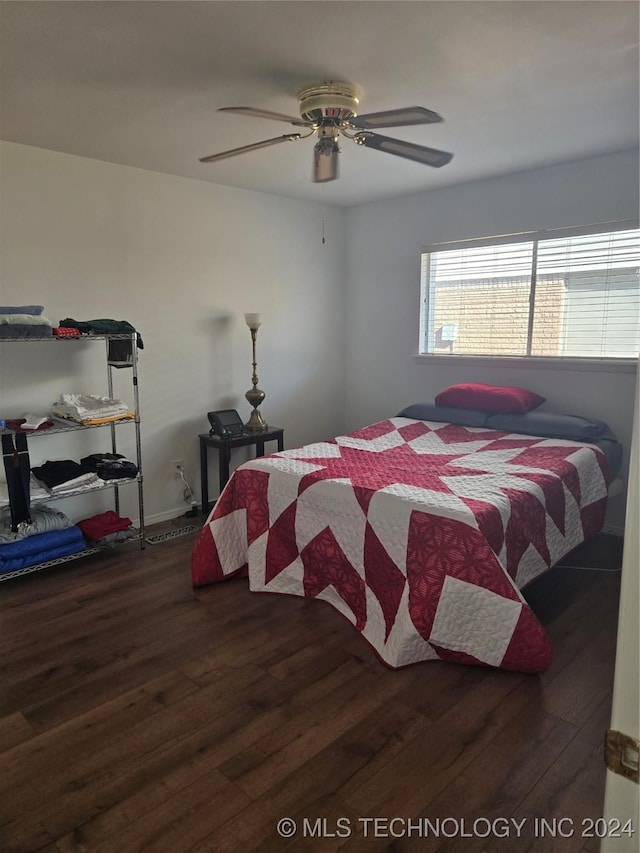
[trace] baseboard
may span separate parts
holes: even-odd
[[[175,508],[151,515],[145,515],[145,526],[149,526],[160,523],[176,519],[181,519],[185,517],[185,513],[189,511],[188,507]],[[198,515],[192,518],[185,518],[185,523],[190,523],[200,525],[203,523],[203,517],[199,511]],[[139,526],[139,519],[134,519],[134,526]]]

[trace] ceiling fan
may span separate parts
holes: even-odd
[[[454,156],[450,153],[373,133],[374,129],[399,126],[427,124],[443,121],[438,114],[423,107],[415,106],[371,113],[358,116],[359,90],[355,85],[343,82],[324,82],[303,87],[297,94],[299,104],[300,118],[251,107],[222,107],[219,111],[286,122],[305,129],[305,133],[292,133],[200,158],[203,163],[213,162],[287,141],[295,141],[317,134],[318,140],[314,145],[313,180],[320,183],[335,180],[338,176],[339,136],[343,135],[359,145],[375,149],[434,167],[446,165]]]

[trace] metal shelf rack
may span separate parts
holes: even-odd
[[[115,340],[127,340],[131,342],[132,358],[132,383],[134,402],[133,411],[134,417],[96,425],[84,425],[72,422],[64,423],[56,418],[56,425],[45,430],[19,431],[28,436],[28,442],[35,438],[40,439],[49,435],[97,429],[109,428],[111,440],[111,453],[117,453],[117,444],[116,431],[128,424],[134,424],[135,434],[137,477],[126,480],[105,481],[104,485],[97,488],[64,495],[54,495],[32,501],[34,504],[63,499],[113,488],[115,512],[119,513],[120,507],[119,488],[137,482],[138,492],[139,524],[135,536],[123,542],[139,541],[141,550],[145,547],[144,500],[143,483],[138,380],[137,334],[90,334],[37,337],[2,337],[0,331],[0,343],[23,344],[54,344],[70,346],[79,341],[87,342],[104,341],[106,349],[107,379],[108,397],[113,398],[113,366],[108,362],[109,342]],[[25,567],[17,570],[0,573],[0,582],[84,557],[105,550],[113,550],[113,545],[102,547],[90,547],[78,553]],[[5,430],[5,433],[17,434],[15,430]]]

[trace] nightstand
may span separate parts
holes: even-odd
[[[208,484],[208,451],[210,447],[218,450],[219,477],[219,487],[221,493],[229,478],[230,457],[232,449],[244,446],[256,446],[256,457],[265,456],[265,442],[277,441],[278,452],[284,450],[284,428],[270,427],[266,431],[259,433],[246,433],[236,436],[224,437],[207,433],[199,435],[200,451],[201,486],[202,510],[206,517],[209,511]]]

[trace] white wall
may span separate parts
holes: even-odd
[[[420,285],[420,252],[430,244],[492,235],[636,218],[638,214],[638,151],[630,151],[351,208],[347,213],[347,284],[346,403],[347,429],[353,429],[393,414],[411,402],[431,400],[439,390],[454,382],[474,381],[525,386],[547,397],[547,409],[599,417],[609,423],[625,447],[625,470],[628,466],[635,380],[634,372],[624,373],[502,367],[479,362],[441,363],[417,358]],[[624,517],[624,501],[612,501],[609,524],[622,525]]]
[[[145,345],[139,360],[146,518],[148,522],[185,512],[181,486],[168,473],[168,460],[183,458],[188,479],[199,494],[198,433],[208,431],[207,410],[236,407],[246,420],[250,410],[243,393],[251,387],[251,338],[242,316],[245,311],[264,313],[258,340],[259,386],[268,394],[260,410],[271,424],[285,427],[285,445],[290,447],[334,435],[344,430],[344,211],[337,209],[3,142],[0,151],[1,181],[0,234],[0,301],[5,304],[42,303],[50,320],[108,318],[129,320],[141,333]],[[36,344],[0,344],[0,417],[17,417],[44,409],[63,392],[106,393],[103,344]],[[31,440],[32,465],[53,457],[78,459],[81,453],[108,450],[108,429],[85,434],[67,448],[55,436]],[[116,372],[116,395],[132,403],[128,370]],[[137,518],[134,488],[123,490],[123,513]],[[211,454],[211,497],[217,493],[216,453]],[[121,452],[133,452],[133,432],[124,427],[117,434],[128,437]],[[324,214],[326,245],[321,243]],[[96,448],[96,433],[106,433]],[[247,458],[239,450],[235,462]]]

